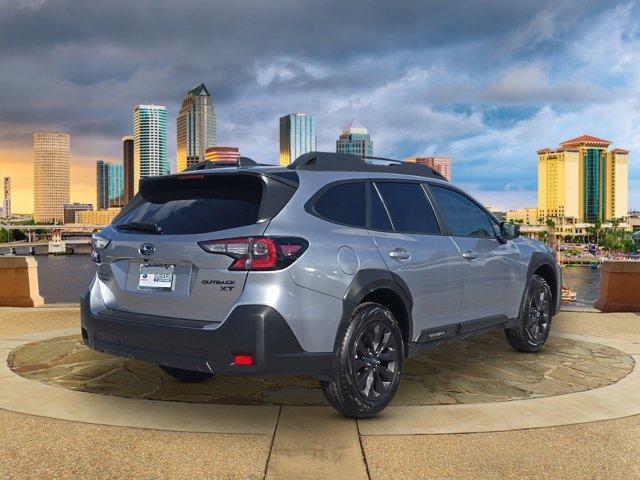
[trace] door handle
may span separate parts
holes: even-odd
[[[407,260],[411,258],[411,256],[410,252],[405,249],[401,248],[395,248],[389,252],[389,256],[398,260]]]
[[[478,253],[472,250],[468,250],[462,253],[462,257],[468,260],[478,259]]]

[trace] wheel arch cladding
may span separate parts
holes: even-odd
[[[381,304],[390,310],[401,328],[406,347],[408,343],[412,341],[413,335],[412,309],[413,303],[407,284],[399,277],[385,269],[365,269],[358,272],[353,279],[343,301],[343,318],[336,339],[336,348],[338,348],[338,340],[346,327],[349,319],[356,307],[362,303],[369,302]]]
[[[553,266],[554,260],[549,256],[540,252],[534,252],[531,257],[527,273],[527,284],[534,275],[538,275],[544,278],[549,285],[552,295],[555,314],[559,309],[560,294],[559,290],[561,286],[561,280],[558,276],[556,270]]]

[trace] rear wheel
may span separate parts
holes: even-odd
[[[508,343],[516,350],[523,352],[537,352],[543,347],[547,340],[550,330],[553,307],[553,299],[550,288],[546,280],[542,276],[534,275],[529,282],[525,296],[519,320],[516,326],[506,329],[505,332]]]
[[[175,379],[182,382],[193,383],[203,382],[213,377],[214,373],[210,373],[188,370],[172,367],[160,365],[158,366],[166,373]]]
[[[350,417],[362,418],[376,415],[388,405],[394,396],[400,383],[404,358],[404,343],[400,328],[392,313],[382,305],[371,303],[366,303],[359,306],[354,312],[340,339],[337,361],[336,379],[332,381],[321,381],[321,387],[327,401],[338,411]]]

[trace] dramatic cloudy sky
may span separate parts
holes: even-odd
[[[317,118],[318,149],[333,150],[338,132],[354,115],[370,129],[376,155],[403,157],[415,154],[451,154],[455,182],[469,189],[484,202],[503,208],[536,205],[536,150],[585,133],[613,140],[615,146],[630,149],[630,207],[640,208],[640,5],[636,2],[576,0],[406,1],[181,0],[177,1],[0,0],[0,176],[13,176],[15,211],[32,211],[32,132],[64,129],[72,134],[72,200],[95,202],[95,158],[121,161],[120,137],[131,130],[131,107],[141,103],[163,104],[168,108],[168,149],[171,162],[175,166],[175,117],[183,94],[195,84],[203,80],[213,95],[218,116],[218,144],[239,146],[242,153],[262,162],[276,163],[278,117],[289,112],[309,112]]]

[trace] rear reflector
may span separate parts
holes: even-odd
[[[248,354],[235,354],[234,357],[233,365],[238,366],[250,366],[254,365],[253,356],[254,355]]]

